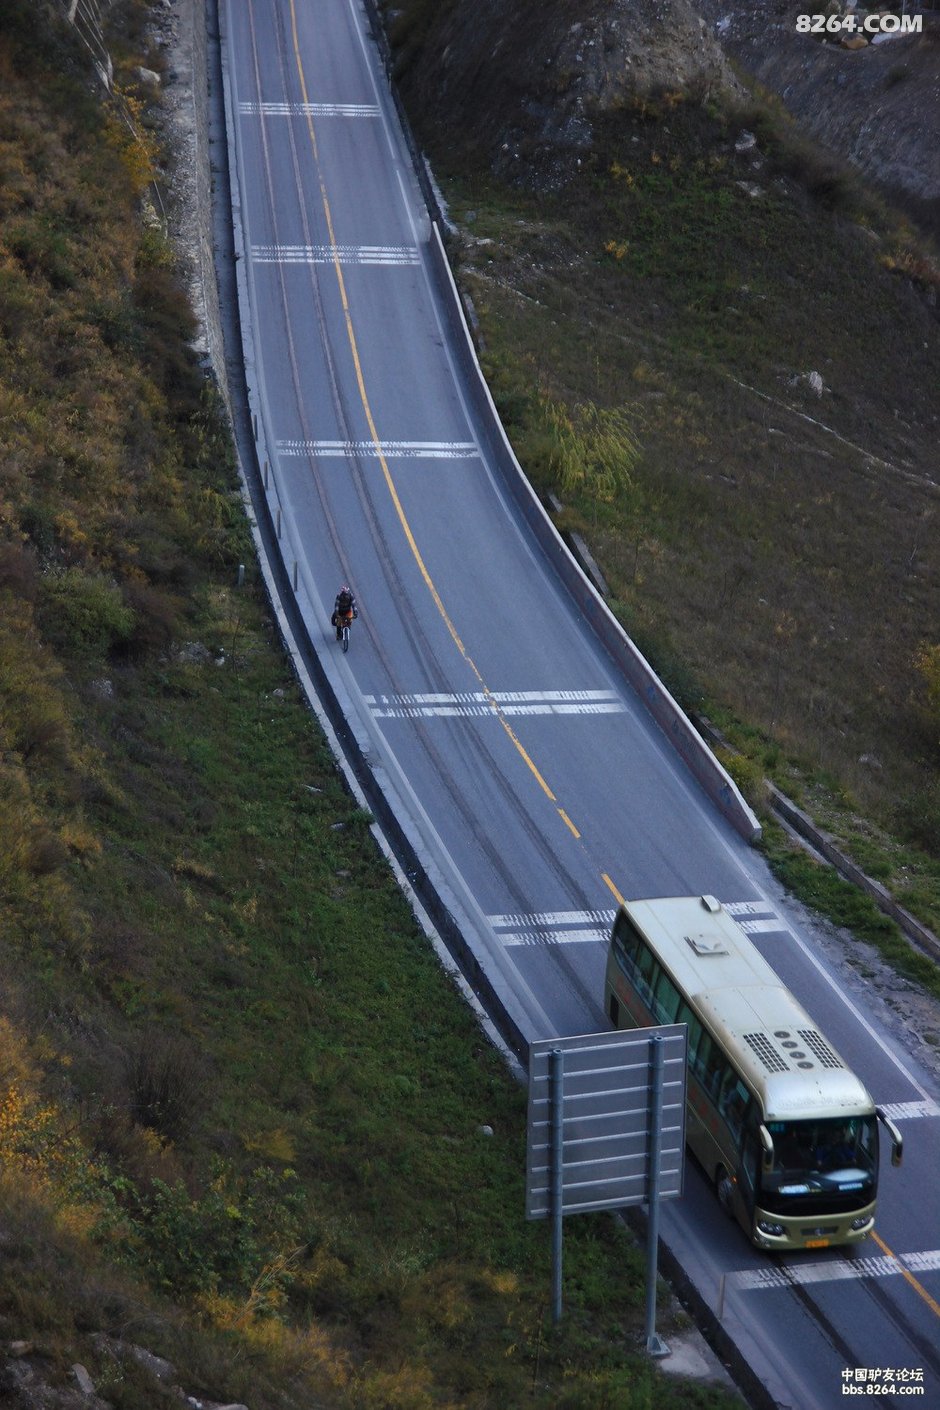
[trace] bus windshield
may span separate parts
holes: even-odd
[[[869,1115],[860,1117],[768,1122],[767,1127],[774,1143],[774,1162],[772,1170],[761,1172],[762,1189],[784,1198],[824,1191],[857,1195],[866,1188],[872,1189],[877,1175],[878,1145],[876,1116]]]

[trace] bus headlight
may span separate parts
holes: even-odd
[[[785,1229],[783,1225],[766,1220],[758,1220],[757,1225],[758,1231],[769,1236],[779,1237],[784,1235]]]
[[[857,1231],[864,1228],[873,1222],[871,1215],[864,1215],[853,1220],[850,1226],[852,1231]]]

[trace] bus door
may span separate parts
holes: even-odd
[[[732,1190],[728,1190],[725,1180],[719,1180],[719,1194],[727,1208],[749,1229],[751,1222],[750,1212],[753,1208],[757,1167],[745,1154],[748,1143],[746,1135],[752,1128],[756,1139],[757,1120],[752,1115],[757,1106],[748,1088],[729,1063],[722,1072],[717,1097],[719,1117],[718,1143],[720,1150],[720,1162],[731,1181]]]
[[[744,1122],[740,1164],[738,1174],[738,1191],[746,1217],[746,1227],[749,1232],[753,1225],[753,1214],[760,1185],[760,1176],[763,1153],[759,1132],[761,1117],[759,1105],[753,1098],[748,1106]]]

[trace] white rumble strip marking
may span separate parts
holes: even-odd
[[[455,717],[496,718],[495,705],[500,714],[507,716],[560,715],[588,715],[622,713],[626,706],[612,690],[561,690],[563,691],[434,693],[422,694],[369,695],[363,697],[375,718],[398,718]]]
[[[260,245],[251,247],[251,258],[255,264],[273,264],[334,265],[338,263],[349,266],[414,266],[420,263],[419,253],[416,247],[329,245]]]
[[[741,1290],[758,1291],[789,1288],[787,1287],[834,1281],[858,1280],[898,1275],[906,1271],[930,1271],[940,1267],[940,1249],[920,1253],[914,1252],[896,1257],[874,1257],[839,1260],[810,1264],[788,1264],[784,1267],[743,1270],[727,1275],[727,1282]]]
[[[723,902],[723,908],[736,919],[742,930],[748,935],[775,933],[792,934],[790,927],[778,917],[772,907],[765,901]]]
[[[575,911],[544,912],[489,915],[488,919],[505,947],[532,946],[543,947],[583,943],[607,943],[615,914],[615,910],[582,910]]]
[[[922,1100],[903,1103],[879,1103],[879,1108],[891,1121],[901,1121],[917,1119],[928,1119],[940,1116],[940,1106],[930,1098]]]
[[[386,441],[359,440],[355,441],[290,439],[276,442],[278,451],[284,456],[307,456],[321,458],[349,459],[354,457],[395,458],[463,459],[480,459],[480,452],[474,442]]]
[[[239,114],[245,116],[298,116],[374,118],[380,117],[380,108],[374,104],[308,103],[265,102],[242,101],[238,106]]]

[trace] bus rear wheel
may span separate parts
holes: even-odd
[[[723,1166],[718,1166],[715,1177],[715,1187],[718,1199],[722,1207],[729,1216],[734,1218],[734,1183]]]

